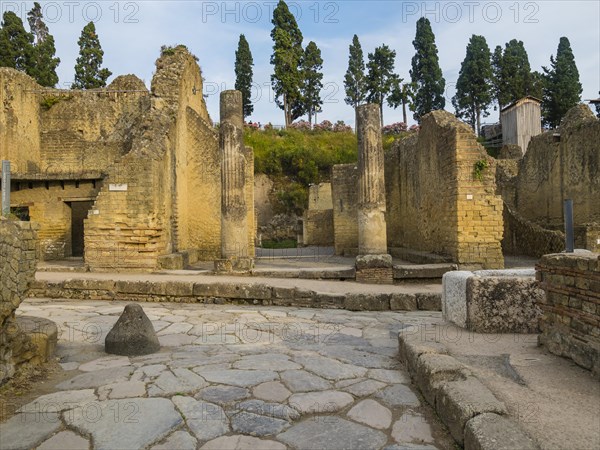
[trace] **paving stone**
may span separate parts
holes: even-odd
[[[369,368],[382,368],[391,369],[399,366],[398,358],[393,358],[368,352],[345,346],[340,346],[328,345],[320,353],[329,357],[337,359],[343,362]]]
[[[203,450],[286,450],[286,446],[278,442],[271,440],[265,440],[254,437],[243,435],[235,435],[231,436],[223,436],[208,442],[200,448]]]
[[[67,363],[61,363],[59,364],[63,370],[68,371],[78,369],[78,368],[80,364],[77,362],[69,362]]]
[[[179,347],[187,345],[191,345],[197,338],[196,336],[192,336],[183,334],[171,334],[167,335],[158,336],[158,339],[161,346],[166,347]]]
[[[62,431],[58,433],[42,443],[37,449],[40,450],[87,450],[90,444],[88,439],[87,439],[67,430],[68,431]]]
[[[110,357],[102,358],[91,361],[80,365],[78,369],[82,371],[87,372],[130,365],[130,359],[126,356],[118,356],[116,357],[112,356]]]
[[[93,389],[85,389],[83,390],[63,391],[44,395],[39,397],[27,404],[17,410],[18,413],[24,412],[33,414],[38,413],[44,414],[54,412],[58,412],[73,408],[74,405],[86,404],[94,402],[98,399]]]
[[[379,381],[373,380],[366,380],[348,386],[341,389],[358,397],[363,397],[368,396],[378,391],[387,386],[385,383]]]
[[[113,450],[119,448],[142,448],[164,437],[172,430],[183,422],[181,417],[170,400],[158,398],[136,398],[138,399],[110,400],[98,403],[96,408],[75,409],[72,414],[65,414],[64,417],[67,424],[85,434],[91,435],[94,443],[94,448],[98,450]]]
[[[260,384],[253,389],[253,396],[259,399],[276,402],[281,402],[286,400],[291,394],[291,393],[282,383],[277,381],[273,381]]]
[[[339,381],[335,383],[335,387],[338,389],[342,389],[349,386],[366,380],[366,378],[357,378],[353,379],[346,379]]]
[[[140,367],[136,371],[136,373],[142,373],[146,379],[146,377],[151,379],[156,377],[160,375],[163,371],[167,370],[167,366],[163,364],[151,364],[149,365]]]
[[[385,383],[396,384],[403,384],[410,383],[410,378],[404,371],[400,369],[396,370],[380,369],[370,369],[367,375],[368,377]]]
[[[172,400],[180,411],[185,419],[187,425],[190,430],[200,442],[208,441],[229,432],[229,421],[223,409],[218,405],[200,400],[196,400],[192,397],[174,396]]]
[[[395,422],[392,431],[392,436],[398,443],[433,443],[434,441],[430,426],[422,415],[410,412],[407,412],[402,415],[399,420]]]
[[[375,394],[375,397],[379,398],[391,407],[404,406],[411,406],[415,407],[420,406],[420,402],[415,394],[408,388],[410,387],[400,384],[390,386]]]
[[[308,392],[322,390],[328,390],[332,387],[330,382],[322,378],[303,370],[294,370],[290,371],[285,371],[281,373],[281,379],[293,393],[302,392]]]
[[[300,418],[300,414],[294,409],[289,406],[279,403],[271,403],[260,400],[253,399],[241,402],[235,405],[235,411],[244,411],[291,421]]]
[[[98,388],[98,393],[101,400],[112,399],[143,397],[146,393],[146,384],[139,381],[130,381],[128,382],[123,382],[115,383]]]
[[[4,450],[22,449],[27,450],[34,448],[58,430],[62,425],[59,414],[54,412],[38,414],[23,413],[15,415],[7,421],[0,424],[0,447]]]
[[[241,400],[250,397],[250,392],[248,389],[234,386],[210,386],[203,389],[196,396],[206,401],[221,404],[225,404]]]
[[[157,333],[159,336],[173,334],[185,334],[192,329],[192,325],[187,323],[183,323],[173,323],[165,328],[161,329],[161,331]]]
[[[254,386],[268,381],[272,381],[278,378],[277,373],[272,371],[262,370],[240,370],[236,369],[222,370],[215,370],[207,371],[198,369],[197,372],[203,377],[210,382],[227,384],[235,386],[244,387]]]
[[[163,372],[153,383],[148,386],[148,396],[163,396],[178,393],[185,393],[194,392],[207,386],[208,384],[202,377],[187,369],[182,368],[178,368]]]
[[[273,417],[260,415],[247,412],[241,412],[231,416],[231,425],[234,432],[252,435],[253,436],[267,436],[279,433],[290,426],[290,422]]]
[[[257,355],[244,356],[232,366],[236,369],[249,370],[247,369],[256,370],[275,370],[279,371],[301,369],[300,365],[289,360],[288,355],[278,354],[263,354]]]
[[[350,404],[353,403],[354,399],[350,394],[338,391],[322,391],[320,392],[314,392],[295,394],[289,398],[289,405],[303,413],[323,413],[339,411]]]
[[[431,445],[409,444],[395,444],[393,445],[387,446],[382,450],[438,450],[437,447]]]
[[[175,431],[164,441],[160,444],[151,447],[151,450],[195,450],[197,447],[197,440],[186,431]]]
[[[483,413],[469,420],[465,428],[464,437],[464,444],[466,449],[473,450],[509,450],[513,449],[526,450],[534,450],[538,448],[534,440],[523,431],[519,425],[506,417],[491,413]]]
[[[120,381],[127,381],[130,375],[134,372],[134,368],[130,365],[121,367],[99,370],[82,374],[68,380],[62,382],[56,386],[56,389],[63,390],[71,390],[93,388]]]
[[[320,356],[296,356],[294,359],[299,363],[303,365],[305,369],[327,379],[336,381],[343,379],[361,377],[365,375],[367,371],[365,368],[343,363],[333,359]]]
[[[392,414],[390,410],[374,400],[368,399],[362,401],[357,404],[347,413],[348,417],[354,420],[365,424],[377,429],[386,429],[391,425],[392,419]]]
[[[317,416],[294,425],[286,431],[278,435],[277,439],[299,450],[309,450],[329,448],[334,449],[379,449],[386,443],[387,439],[386,435],[380,431],[336,417],[326,416]]]

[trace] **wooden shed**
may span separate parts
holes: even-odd
[[[510,144],[515,144],[520,146],[525,155],[531,137],[541,134],[541,100],[531,96],[526,96],[508,105],[501,110],[500,118],[502,127],[503,145]]]

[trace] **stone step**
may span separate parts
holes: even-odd
[[[447,272],[457,270],[457,265],[449,263],[439,263],[435,264],[405,265],[393,265],[394,275],[394,281],[402,281],[421,280],[425,279],[429,280],[438,279],[441,281],[442,276]]]

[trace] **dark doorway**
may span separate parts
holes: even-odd
[[[71,209],[71,226],[72,248],[72,256],[77,257],[83,256],[84,252],[84,219],[87,218],[88,211],[93,207],[93,201],[70,201]]]

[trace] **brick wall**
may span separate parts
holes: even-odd
[[[495,162],[476,141],[476,137],[469,127],[445,111],[436,111],[423,117],[420,133],[398,141],[386,155],[385,165],[386,175],[387,231],[389,247],[404,247],[448,256],[463,268],[503,268],[503,259],[500,242],[503,234],[502,199],[496,194],[495,173]],[[487,166],[476,175],[474,165],[483,161]]]
[[[543,311],[543,316],[540,323],[541,333],[538,341],[552,353],[570,358],[579,365],[592,371],[596,377],[600,378],[600,255],[593,253],[553,254],[543,256],[536,267],[536,277],[540,286],[546,293],[545,299],[540,305]]]
[[[333,211],[334,239],[335,251],[337,255],[356,255],[358,250],[358,226],[357,217],[358,195],[358,169],[356,164],[334,165],[331,176]]]
[[[14,374],[16,365],[19,361],[21,354],[29,351],[32,345],[20,331],[15,320],[15,311],[25,297],[29,284],[33,281],[36,268],[36,243],[35,226],[29,222],[18,222],[0,218],[0,267],[0,385]]]

